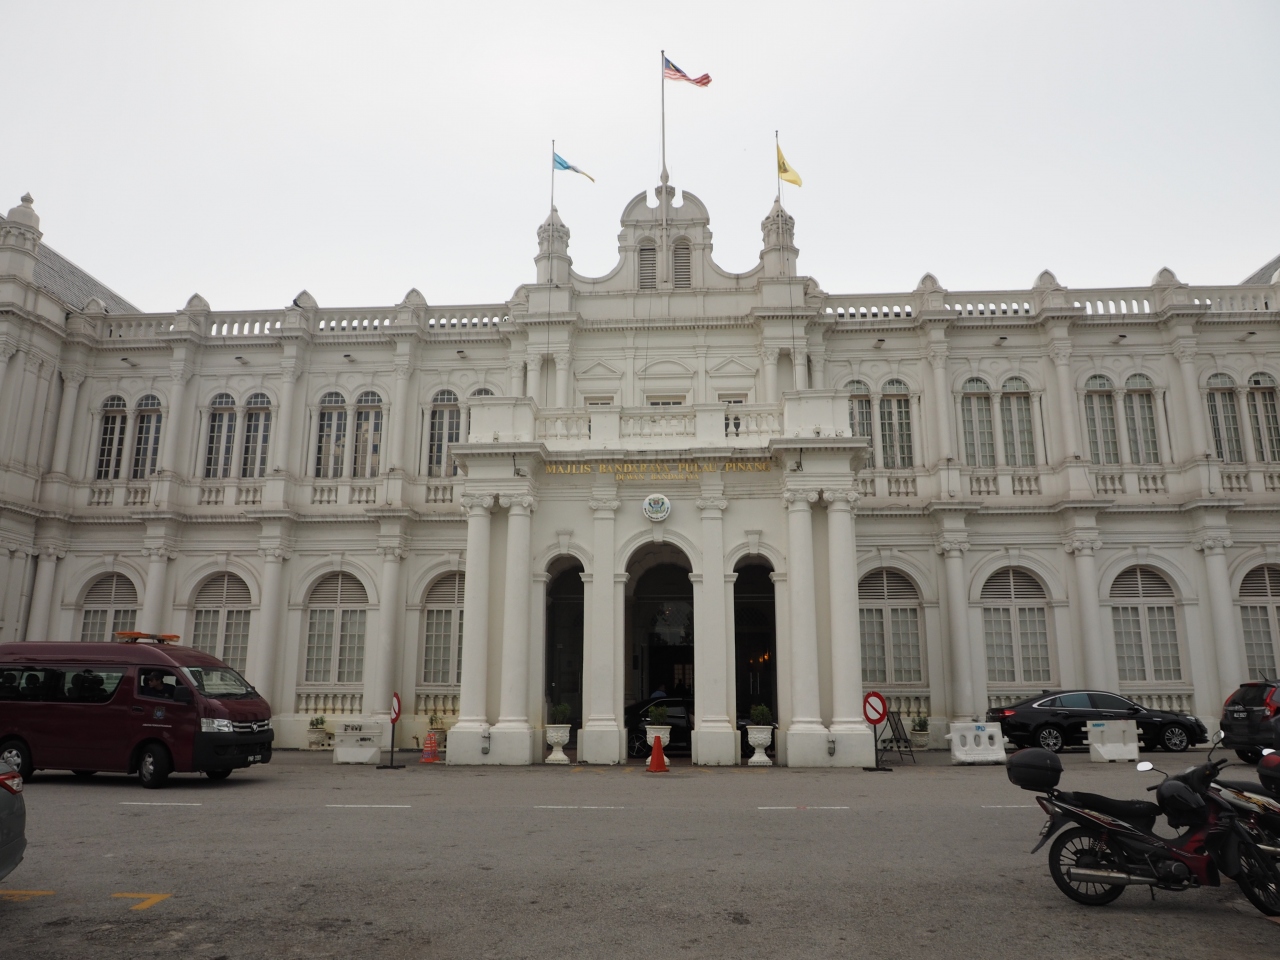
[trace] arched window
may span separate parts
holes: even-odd
[[[470,397],[473,399],[483,397],[490,397],[495,396],[494,391],[488,388],[479,388],[471,393]],[[467,416],[465,428],[462,435],[470,437],[471,415],[471,411],[469,406],[467,409]]]
[[[315,476],[322,479],[342,478],[343,472],[346,438],[347,412],[344,398],[341,393],[332,390],[321,397],[318,415],[318,425]]]
[[[1278,658],[1277,638],[1280,638],[1280,565],[1261,565],[1248,572],[1241,583],[1239,594],[1248,679],[1275,678]]]
[[[922,617],[918,593],[913,583],[902,574],[892,570],[880,569],[866,575],[858,583],[863,683],[882,683],[905,684],[922,682],[923,676],[920,634]]]
[[[869,445],[869,454],[866,466],[874,468],[876,464],[873,440],[872,405],[868,384],[860,380],[854,380],[848,387],[850,392],[849,411],[850,432],[854,436],[867,438]]]
[[[211,402],[210,407],[206,451],[205,478],[230,478],[235,429],[235,400],[228,394],[222,393],[215,396]]]
[[[961,399],[962,422],[967,463],[971,466],[990,467],[995,466],[995,451],[990,390],[988,384],[980,378],[971,378],[965,382]]]
[[[1094,464],[1116,464],[1120,463],[1115,410],[1114,388],[1110,379],[1102,375],[1094,375],[1087,380],[1084,402],[1091,457]]]
[[[1134,374],[1127,379],[1124,403],[1131,458],[1134,464],[1158,463],[1160,459],[1154,412],[1153,384],[1149,377],[1141,374]]]
[[[680,241],[675,244],[672,251],[672,270],[673,286],[677,289],[687,289],[691,287],[691,245],[686,241]]]
[[[640,290],[651,289],[656,289],[657,283],[657,249],[651,242],[646,242],[639,247],[638,254],[638,286]]]
[[[358,579],[347,573],[333,573],[326,576],[313,587],[308,598],[308,629],[303,681],[309,683],[362,683],[368,599],[365,589]]]
[[[456,473],[456,466],[448,462],[448,446],[459,441],[460,425],[460,411],[457,394],[453,391],[448,389],[437,392],[433,400],[430,416],[428,440],[428,475],[434,477],[450,476]]]
[[[1227,374],[1218,373],[1210,376],[1207,383],[1206,401],[1216,454],[1221,461],[1229,463],[1243,463],[1244,459],[1235,389],[1235,381]]]
[[[161,418],[161,402],[155,395],[149,394],[140,399],[136,408],[137,425],[131,476],[134,480],[146,479],[157,471],[160,440]]]
[[[1160,573],[1150,567],[1134,566],[1122,572],[1114,581],[1111,590],[1112,612],[1119,676],[1121,682],[1178,681],[1182,679],[1172,587]]]
[[[239,576],[229,573],[222,573],[209,578],[201,587],[196,596],[192,641],[193,648],[214,655],[239,672],[245,669],[249,636],[251,596],[248,586]]]
[[[116,631],[130,631],[134,629],[137,615],[138,597],[135,586],[129,578],[121,574],[108,574],[98,578],[86,593],[82,606],[82,624],[80,641],[85,642],[100,642],[112,640]]]
[[[1010,377],[1002,384],[1001,411],[1006,463],[1011,466],[1031,466],[1035,464],[1035,451],[1030,386],[1023,377]]]
[[[447,684],[460,682],[465,578],[462,573],[450,573],[436,580],[427,590],[424,597],[424,634],[422,683],[427,684]]]
[[[120,478],[127,420],[127,405],[122,396],[111,396],[105,400],[102,406],[103,412],[95,480],[116,480]]]
[[[912,467],[913,461],[909,387],[900,379],[892,379],[883,384],[880,405],[881,439],[882,444],[881,459],[882,465],[887,468],[899,468]]]
[[[992,575],[985,583],[981,592],[988,681],[993,683],[1026,684],[1049,682],[1052,674],[1049,647],[1046,595],[1041,583],[1027,571],[1015,568],[1005,568]]]
[[[242,455],[241,476],[245,478],[261,478],[266,476],[271,432],[271,401],[266,394],[260,392],[250,395],[246,402],[245,423],[245,435]]]
[[[1276,379],[1268,373],[1256,373],[1249,378],[1249,411],[1254,438],[1256,455],[1263,462],[1280,462],[1280,417],[1277,412]]]
[[[373,478],[379,475],[383,417],[382,400],[376,391],[365,391],[358,396],[355,416],[353,478]]]
[[[471,396],[472,398],[485,397],[490,397],[495,396],[494,391],[488,388],[480,388],[472,392]]]

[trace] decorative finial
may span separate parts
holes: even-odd
[[[20,202],[25,205],[30,206],[33,204],[33,198],[28,191],[20,198]]]

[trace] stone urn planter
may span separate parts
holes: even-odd
[[[922,731],[913,729],[909,733],[911,745],[913,751],[923,751],[928,749],[930,737],[930,731],[926,729]]]
[[[328,732],[323,723],[323,718],[320,725],[311,725],[307,731],[307,745],[309,749],[322,749],[327,746]]]
[[[646,727],[646,740],[651,748],[654,743],[655,737],[661,737],[664,753],[667,751],[670,745],[670,737],[671,725],[662,725],[648,724]]]
[[[748,743],[755,749],[748,761],[748,766],[772,766],[773,762],[766,756],[766,751],[772,740],[773,728],[770,724],[765,726],[747,725],[747,733]]]
[[[544,761],[549,764],[569,764],[570,760],[562,749],[570,740],[571,724],[549,724],[545,727],[547,744],[552,747],[552,752]]]

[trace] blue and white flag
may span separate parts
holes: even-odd
[[[569,163],[557,153],[553,153],[553,170],[565,170],[575,172],[584,176],[593,182],[595,182],[593,177],[579,168]]]

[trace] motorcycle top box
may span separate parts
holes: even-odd
[[[1280,797],[1280,752],[1275,752],[1263,757],[1257,768],[1257,774],[1262,785],[1274,796]]]
[[[1025,790],[1040,792],[1048,792],[1058,785],[1063,769],[1061,760],[1057,754],[1043,748],[1028,748],[1017,751],[1006,759],[1007,777],[1015,785]]]

